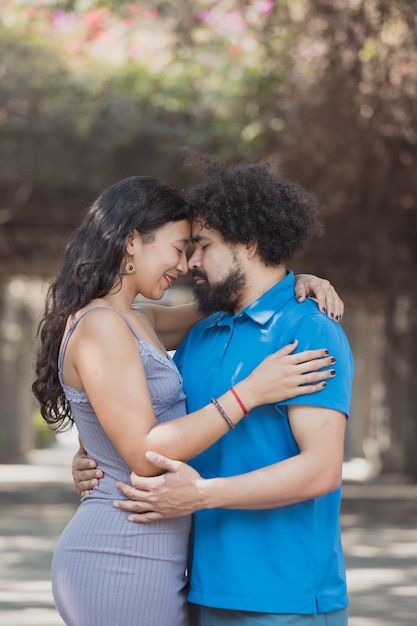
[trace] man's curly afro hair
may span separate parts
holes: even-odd
[[[311,235],[321,233],[321,224],[318,217],[319,204],[315,196],[303,189],[300,185],[283,179],[271,172],[268,164],[241,164],[225,166],[207,160],[205,170],[209,176],[208,180],[186,191],[186,199],[190,220],[201,219],[205,227],[217,230],[225,241],[234,244],[249,244],[257,243],[257,252],[263,263],[268,266],[275,266],[286,262],[301,248],[304,241]]]

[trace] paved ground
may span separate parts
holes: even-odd
[[[69,467],[75,441],[66,441],[55,449],[34,452],[31,465],[16,466],[0,465],[0,626],[59,626],[63,624],[53,606],[49,578],[51,556],[58,536],[79,502],[73,490]],[[376,479],[364,483],[349,481],[345,484],[343,507],[341,519],[348,572],[348,581],[351,601],[349,626],[417,626],[417,487]]]

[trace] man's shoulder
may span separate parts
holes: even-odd
[[[296,298],[292,298],[286,305],[285,310],[285,314],[290,316],[297,322],[309,323],[313,325],[317,324],[325,328],[336,327],[341,329],[340,324],[331,319],[324,313],[320,310],[316,301],[309,298],[301,303],[297,302]]]
[[[297,302],[296,298],[294,297],[285,303],[284,307],[280,310],[277,310],[274,317],[282,317],[293,327],[300,325],[306,327],[308,326],[321,328],[322,330],[336,328],[341,329],[340,324],[331,319],[324,313],[320,311],[317,302],[311,299],[308,299],[301,303]]]
[[[288,322],[288,329],[292,339],[298,339],[300,350],[313,349],[320,347],[328,347],[335,343],[346,350],[350,351],[349,341],[347,335],[341,325],[320,311],[315,301],[309,300],[302,303],[296,303],[290,306],[286,313],[286,319]],[[323,345],[323,341],[328,342],[328,346]]]
[[[344,330],[340,324],[334,320],[329,318],[328,315],[320,311],[316,302],[311,300],[309,300],[304,303],[302,303],[295,308],[296,313],[295,315],[300,323],[304,323],[322,330],[337,333],[344,334]],[[294,315],[294,308],[293,313]]]

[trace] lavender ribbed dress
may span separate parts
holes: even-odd
[[[70,402],[75,423],[90,457],[96,459],[105,476],[82,502],[76,513],[64,530],[57,545],[52,562],[52,583],[54,599],[59,613],[67,626],[189,626],[186,597],[186,567],[191,518],[187,517],[165,520],[145,525],[135,524],[127,520],[128,514],[114,508],[112,502],[123,497],[116,487],[117,480],[129,483],[130,470],[103,430],[84,391],[63,385],[65,394]],[[174,363],[140,338],[125,317],[117,311],[123,318],[136,337],[158,424],[177,418],[187,413],[180,375]],[[91,307],[72,323],[59,354],[59,370],[62,384],[62,365],[68,340],[82,317],[95,307]]]

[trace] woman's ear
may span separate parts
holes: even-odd
[[[138,232],[135,229],[132,234],[129,237],[126,246],[126,253],[131,256],[133,256],[135,248],[134,245],[134,241],[136,237],[140,236]]]

